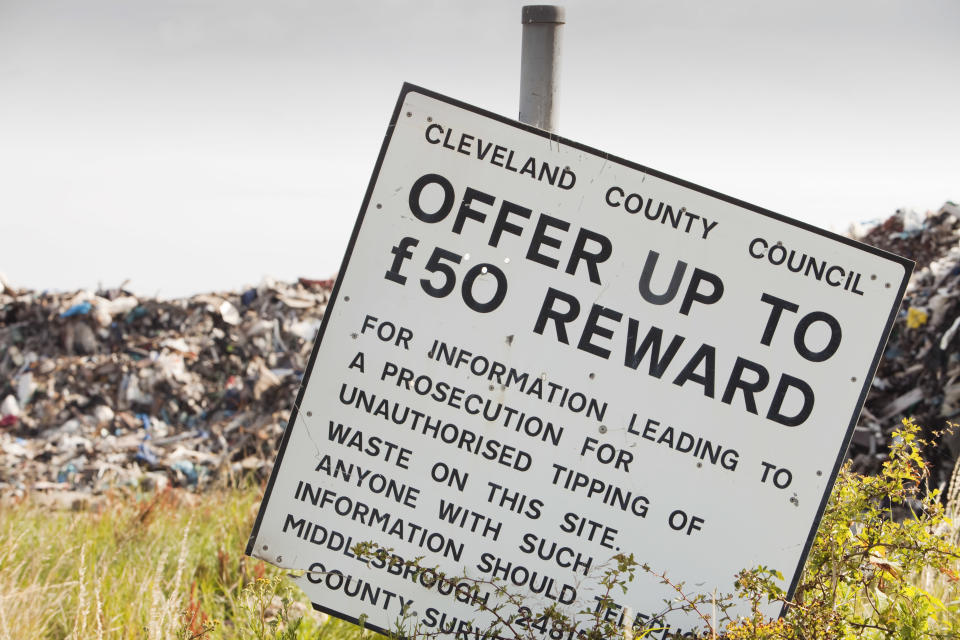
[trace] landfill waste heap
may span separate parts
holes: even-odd
[[[171,485],[202,487],[245,474],[268,476],[278,441],[288,419],[334,281],[301,280],[292,284],[269,281],[241,293],[199,295],[186,299],[161,300],[138,298],[123,290],[67,293],[44,293],[13,289],[0,280],[0,496],[20,495],[29,491],[61,492],[67,505],[83,494],[98,494],[114,485],[156,489]]]
[[[945,492],[950,488],[951,478],[960,474],[960,435],[954,421],[960,421],[960,289],[960,206],[949,201],[937,211],[922,216],[907,210],[899,210],[886,220],[861,229],[852,229],[850,235],[865,243],[914,260],[916,265],[857,426],[849,453],[855,470],[864,473],[876,473],[885,457],[891,436],[903,417],[912,417],[923,427],[925,437],[937,445],[926,450],[931,486]],[[953,490],[960,490],[955,480]]]
[[[0,280],[0,497],[34,492],[57,493],[68,504],[118,485],[152,489],[173,485],[201,488],[249,474],[261,479],[268,476],[280,436],[285,426],[334,282],[303,279],[289,284],[269,280],[243,292],[198,295],[187,299],[162,300],[139,298],[121,289],[94,292],[48,293],[14,289]],[[881,222],[849,232],[859,240],[918,262],[848,452],[856,472],[877,473],[901,418],[914,417],[931,438],[960,415],[960,206],[950,203],[924,217],[904,210]],[[960,437],[956,433],[937,438],[938,445],[927,449],[933,487],[947,491],[960,451]]]

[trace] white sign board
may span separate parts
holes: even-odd
[[[403,612],[425,632],[483,630],[491,618],[476,607],[495,603],[494,578],[538,607],[554,604],[571,613],[596,606],[601,575],[616,553],[628,553],[694,592],[731,592],[736,572],[762,564],[783,572],[785,590],[794,588],[912,269],[909,261],[411,85],[403,86],[258,517],[247,552],[281,566],[310,571],[298,582],[319,609],[381,630],[391,628]],[[604,617],[638,627],[658,618],[674,591],[642,570]],[[432,570],[415,577],[398,562],[422,556],[424,566],[481,581],[471,590],[440,587]],[[363,563],[350,549],[364,541],[391,548],[396,560]],[[676,632],[699,626],[696,617],[674,612],[657,622]],[[520,616],[515,628],[549,638],[549,628]]]

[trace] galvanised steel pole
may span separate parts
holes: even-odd
[[[557,120],[556,109],[559,87],[559,66],[562,27],[565,22],[565,11],[563,7],[552,5],[530,5],[522,7],[522,42],[519,121],[550,132],[555,132]]]

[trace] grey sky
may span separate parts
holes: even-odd
[[[521,2],[403,1],[378,2],[103,0],[83,1],[0,0],[0,209],[4,239],[0,269],[15,286],[61,289],[117,285],[129,277],[134,291],[169,296],[255,284],[262,276],[329,278],[339,264],[397,94],[405,80],[513,117],[517,110]],[[897,207],[932,209],[960,194],[960,2],[877,0],[780,2],[735,0],[720,3],[680,1],[611,2],[567,1],[559,131],[562,135],[819,226],[843,229],[849,222],[888,216]]]

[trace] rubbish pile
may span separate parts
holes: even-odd
[[[203,487],[232,475],[269,473],[279,435],[283,431],[329,297],[332,281],[301,280],[292,284],[269,281],[240,293],[213,294],[168,301],[139,298],[123,290],[46,293],[12,289],[0,279],[0,495],[17,495],[32,490],[97,493],[118,484],[158,489],[170,484]]]
[[[334,282],[301,279],[295,283],[268,281],[240,293],[207,294],[169,301],[139,298],[121,289],[94,292],[46,293],[13,289],[0,278],[0,496],[21,495],[28,491],[62,491],[68,495],[98,493],[115,485],[157,489],[170,484],[201,488],[242,474],[268,475]],[[913,416],[930,436],[960,416],[960,206],[949,203],[926,217],[903,211],[851,236],[918,262],[853,439],[850,454],[857,472],[876,473],[902,417]],[[934,486],[947,487],[960,451],[960,434],[942,438],[937,448],[928,452]]]
[[[949,201],[936,212],[922,216],[904,210],[860,233],[852,233],[855,239],[916,261],[916,266],[854,435],[850,453],[855,469],[862,473],[875,473],[879,468],[894,431],[903,417],[911,417],[924,427],[926,436],[931,439],[952,422],[960,422],[960,272],[960,207]],[[938,438],[938,447],[927,451],[932,487],[947,488],[960,451],[960,435],[953,433]]]

